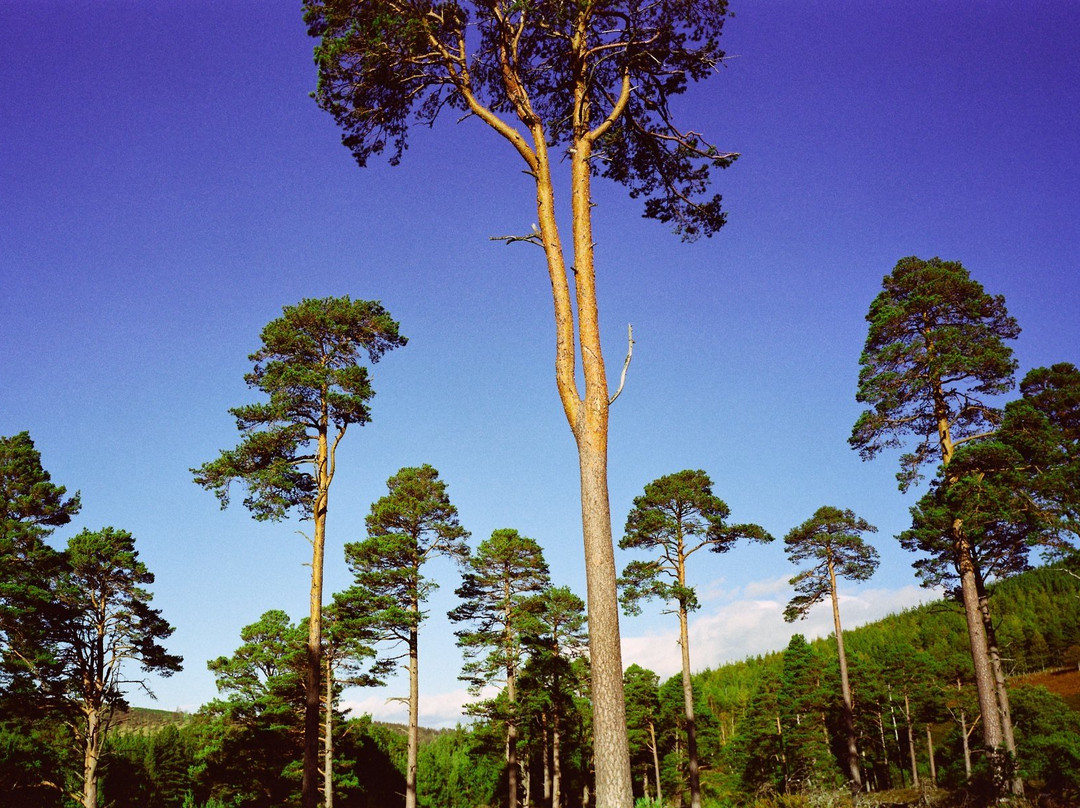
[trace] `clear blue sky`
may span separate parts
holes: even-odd
[[[262,325],[304,297],[342,295],[383,301],[411,341],[374,368],[374,421],[346,438],[330,507],[327,595],[348,585],[341,546],[363,535],[363,517],[397,468],[427,462],[439,469],[476,544],[496,528],[513,527],[542,542],[556,582],[584,592],[575,451],[554,390],[551,295],[539,250],[490,242],[489,236],[525,232],[535,219],[529,182],[506,145],[473,120],[417,132],[401,167],[356,168],[332,121],[308,96],[316,77],[298,2],[0,1],[0,435],[29,430],[56,482],[82,491],[83,511],[57,543],[81,527],[130,529],[157,582],[155,604],[177,628],[169,647],[186,658],[185,672],[155,683],[160,707],[193,709],[216,694],[205,661],[236,649],[241,628],[272,607],[305,614],[310,550],[296,523],[256,524],[239,504],[224,513],[188,472],[238,441],[228,408],[252,399],[242,379]],[[615,377],[631,322],[637,343],[626,389],[613,410],[611,453],[612,513],[617,537],[634,496],[653,478],[685,468],[706,469],[737,521],[758,521],[779,537],[825,503],[850,508],[879,527],[880,572],[864,586],[847,588],[846,619],[853,625],[917,600],[909,558],[893,541],[914,499],[895,490],[896,456],[865,464],[845,444],[859,410],[854,394],[867,307],[898,259],[910,255],[960,260],[991,293],[1001,293],[1024,330],[1015,346],[1021,369],[1080,358],[1080,6],[1071,2],[916,3],[737,2],[723,36],[730,59],[714,79],[694,89],[679,105],[683,121],[742,158],[718,179],[731,223],[713,239],[684,246],[614,186],[597,185],[598,280],[607,359]],[[779,619],[792,570],[777,545],[702,558],[696,578],[703,595],[690,650],[697,668],[783,646],[791,632],[827,633],[827,614],[790,627]],[[446,617],[458,576],[451,567],[431,568],[444,582],[421,637],[422,717],[427,725],[454,722],[461,699],[460,661]],[[655,608],[623,624],[627,657],[669,675],[677,658],[672,618]],[[381,718],[403,715],[386,697],[405,693],[401,681],[349,697]]]

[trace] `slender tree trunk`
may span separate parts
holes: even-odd
[[[549,745],[549,732],[547,724],[547,714],[542,711],[540,715],[542,738],[542,744],[543,766],[542,772],[543,776],[543,798],[546,805],[551,805],[551,791],[552,787],[551,778],[550,750]]]
[[[83,808],[97,808],[98,796],[98,770],[103,739],[102,736],[99,710],[93,706],[86,710],[86,734],[84,750],[83,785],[83,793],[82,798]]]
[[[891,773],[889,767],[889,760],[886,739],[884,729],[883,713],[879,708],[877,715],[878,719],[879,731],[884,762],[885,779],[884,788],[891,788]]]
[[[660,764],[658,754],[658,748],[655,731],[655,724],[650,719],[649,726],[651,743],[650,748],[652,753],[655,776],[656,800],[659,805],[663,800],[662,796]]]
[[[929,723],[925,725],[928,747],[930,778],[931,786],[936,788],[937,782],[935,757],[933,739],[931,731],[931,727]]]
[[[909,695],[905,691],[904,698],[904,713],[909,754],[913,786],[917,788],[920,784],[917,765],[917,758],[910,709]]]
[[[970,782],[972,773],[972,765],[969,740],[969,736],[974,727],[970,729],[967,726],[965,711],[961,708],[960,712],[962,737],[963,754],[965,769],[965,782]]]
[[[507,696],[509,712],[506,729],[507,734],[506,751],[508,774],[508,808],[518,808],[518,767],[517,748],[518,732],[516,712],[516,686],[514,672],[512,666],[508,666],[507,673]]]
[[[523,802],[524,806],[531,806],[531,788],[532,782],[531,777],[530,756],[526,753],[521,759],[520,763],[521,777],[523,788]]]
[[[678,613],[680,628],[680,638],[682,665],[682,679],[687,741],[687,760],[688,782],[690,793],[691,808],[701,808],[700,784],[697,754],[697,745],[689,651],[688,644],[688,619],[686,607],[680,602]],[[679,584],[684,585],[683,564],[679,564]]]
[[[902,763],[903,751],[900,741],[895,709],[892,694],[891,683],[888,690],[889,703],[894,739],[898,752],[897,764],[901,777],[901,785],[906,787],[907,781],[907,776],[906,771]]]
[[[1011,716],[1011,710],[1006,679],[989,606],[988,596],[981,574],[977,578],[980,612],[986,633],[988,649],[1002,727],[1002,732],[1005,748],[1014,763],[1016,759],[1017,751]],[[1024,792],[1022,777],[1014,771],[1010,783],[1010,791],[1015,796],[1022,797]]]
[[[859,758],[854,720],[853,701],[849,683],[846,657],[843,640],[838,602],[835,572],[831,557],[827,565],[830,578],[830,590],[835,634],[837,642],[838,656],[844,712],[844,724],[847,737],[848,765],[852,793],[856,794],[861,791],[862,783],[859,766]]]
[[[405,808],[416,808],[417,802],[418,719],[418,631],[415,626],[410,629],[409,644],[409,719],[407,743],[406,788],[405,801]],[[410,606],[410,611],[418,617],[419,611],[419,603],[415,598]]]
[[[553,768],[552,779],[551,808],[561,808],[561,746],[560,727],[557,713],[553,713],[552,736],[552,768]]]
[[[322,634],[321,630],[325,529],[329,487],[331,476],[327,435],[327,406],[324,399],[322,420],[318,437],[315,472],[317,491],[313,509],[313,548],[309,605],[309,632],[306,652],[304,746],[301,793],[302,808],[317,808],[319,793],[319,746],[321,695],[320,683]]]
[[[961,584],[962,597],[974,670],[976,688],[982,719],[984,744],[997,788],[1004,784],[1005,769],[1004,740],[996,686],[992,670],[986,633],[979,602],[976,573],[969,546],[959,519],[953,525],[953,538]]]
[[[325,724],[323,786],[325,808],[333,808],[334,801],[333,782],[333,681],[331,662],[328,657],[325,664]]]

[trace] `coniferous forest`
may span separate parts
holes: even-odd
[[[738,159],[683,123],[679,96],[724,64],[719,35],[730,13],[724,0],[606,3],[304,0],[302,21],[315,43],[312,102],[329,115],[360,169],[374,156],[403,161],[411,132],[449,116],[472,120],[514,161],[536,220],[530,230],[491,239],[541,255],[551,293],[555,388],[578,462],[584,591],[554,581],[544,545],[511,525],[474,537],[438,468],[426,463],[396,470],[340,554],[327,553],[327,517],[344,497],[338,463],[372,413],[379,363],[411,350],[406,330],[380,302],[341,295],[290,301],[263,327],[242,378],[249,395],[219,417],[235,421],[236,439],[185,473],[208,497],[285,531],[294,520],[311,546],[304,615],[271,606],[213,660],[185,660],[169,649],[176,618],[154,605],[155,576],[124,526],[81,525],[78,480],[54,480],[29,430],[0,437],[0,805],[21,808],[496,808],[798,808],[829,805],[1080,806],[1080,373],[1071,355],[1023,371],[1013,351],[1022,329],[999,294],[956,259],[901,257],[866,304],[864,350],[851,361],[852,396],[859,407],[847,444],[865,462],[893,468],[912,518],[897,536],[878,535],[874,513],[855,513],[844,501],[826,502],[780,536],[718,497],[708,470],[676,467],[646,485],[626,514],[612,513],[608,465],[609,409],[621,395],[636,344],[630,327],[621,372],[602,358],[592,182],[608,179],[684,242],[713,236],[728,220],[714,178]],[[784,545],[794,597],[781,609],[793,632],[785,648],[706,671],[695,665],[690,623],[709,608],[694,571],[704,558],[771,541]],[[436,588],[456,595],[449,613],[471,702],[454,730],[420,726],[420,678]],[[917,579],[941,599],[865,626],[846,626],[843,594],[878,571],[886,541],[909,552]],[[651,601],[678,631],[679,673],[667,679],[623,660],[620,630]],[[191,713],[133,709],[155,680],[206,664],[219,696]],[[381,685],[397,671],[407,675],[406,722],[386,725],[344,709],[342,695]],[[798,622],[815,608],[831,609],[832,633],[808,641]],[[331,593],[325,583],[327,568],[348,570],[349,585]]]

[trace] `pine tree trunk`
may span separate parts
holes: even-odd
[[[905,691],[904,698],[904,714],[912,778],[913,787],[918,788],[920,784],[917,765],[917,759],[913,728],[910,711],[910,703],[908,694]]]
[[[326,514],[330,479],[326,405],[324,401],[323,418],[318,437],[315,473],[317,492],[313,508],[313,548],[309,605],[309,631],[306,651],[304,745],[301,791],[302,808],[317,808],[319,793],[319,738],[321,719],[321,623]]]
[[[662,802],[661,773],[658,752],[658,748],[655,731],[655,726],[654,722],[650,720],[649,725],[651,744],[650,748],[652,752],[655,776],[656,800],[659,806]]]
[[[327,658],[325,668],[325,728],[323,776],[324,808],[333,808],[334,801],[333,782],[333,681],[331,661]]]
[[[957,520],[953,527],[953,537],[958,569],[960,574],[962,598],[974,670],[976,688],[982,719],[984,744],[996,787],[1004,785],[1005,769],[1004,740],[996,686],[990,661],[989,650],[979,602],[976,574],[968,543],[962,532],[962,524]]]
[[[516,694],[515,679],[513,669],[509,668],[507,672],[507,694],[509,713],[506,724],[507,739],[506,744],[506,755],[508,775],[508,808],[518,808],[518,773],[517,742],[518,736],[516,714]]]
[[[542,711],[540,717],[542,734],[543,774],[543,797],[545,804],[551,805],[552,784],[551,779],[551,770],[549,740],[549,732],[547,724],[547,714]]]
[[[83,793],[82,798],[83,808],[97,808],[98,796],[98,770],[103,739],[100,724],[100,714],[97,708],[91,707],[86,710],[87,727],[84,750],[83,785]]]
[[[561,804],[561,785],[562,781],[561,772],[561,742],[559,722],[557,711],[553,715],[552,738],[552,766],[553,770],[552,783],[551,808],[560,808]]]
[[[859,766],[859,759],[854,718],[853,701],[850,688],[838,603],[835,571],[831,558],[828,563],[828,570],[830,578],[830,591],[838,656],[844,712],[844,724],[847,737],[849,775],[852,793],[856,794],[861,791],[862,783]]]
[[[972,765],[969,738],[970,731],[967,726],[965,711],[962,708],[960,712],[961,720],[962,741],[964,762],[965,768],[965,782],[970,782],[972,773]]]
[[[995,631],[989,608],[988,595],[980,574],[977,580],[980,610],[986,632],[988,648],[1000,715],[1005,748],[1013,762],[1016,758],[1017,752],[1011,717],[1011,707],[1008,694],[1007,684]],[[1023,780],[1019,773],[1014,773],[1010,781],[1010,791],[1015,796],[1022,797],[1024,793]]]
[[[700,778],[698,766],[697,745],[688,639],[688,618],[686,608],[680,603],[678,615],[680,627],[680,639],[682,663],[682,680],[687,741],[687,766],[691,808],[701,808]],[[679,574],[679,581],[682,586],[684,577],[683,571],[684,567],[680,563]]]
[[[881,743],[885,775],[885,779],[884,788],[891,788],[891,776],[888,752],[887,747],[887,743],[884,730],[883,712],[879,709],[877,715],[878,719],[879,731]]]
[[[927,737],[929,761],[930,775],[931,786],[936,788],[937,782],[935,757],[933,739],[930,724],[926,724],[925,727]]]
[[[416,808],[417,802],[418,721],[418,631],[415,626],[410,629],[409,646],[409,722],[408,728],[405,808]],[[415,616],[419,615],[419,603],[415,599],[409,608]]]

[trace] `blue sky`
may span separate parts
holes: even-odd
[[[374,367],[374,420],[343,443],[328,525],[327,594],[349,583],[340,547],[363,534],[363,516],[399,467],[429,462],[440,470],[475,545],[497,528],[512,527],[542,542],[556,582],[584,592],[575,450],[554,389],[551,296],[539,250],[489,241],[489,236],[525,232],[535,219],[531,189],[516,155],[475,120],[417,131],[402,165],[356,168],[331,119],[307,96],[316,82],[311,50],[295,1],[0,2],[0,435],[29,430],[56,482],[83,493],[84,510],[57,543],[81,527],[129,529],[157,580],[155,604],[177,628],[169,648],[186,658],[185,672],[154,683],[159,707],[193,709],[216,695],[205,661],[236,649],[241,628],[272,607],[305,614],[310,551],[298,523],[256,524],[238,504],[224,513],[188,472],[238,441],[228,408],[252,399],[243,381],[261,326],[304,297],[339,295],[382,300],[411,341]],[[684,468],[704,468],[737,521],[758,521],[779,537],[825,503],[850,508],[879,527],[880,571],[867,585],[846,587],[845,619],[851,626],[924,598],[895,540],[914,498],[897,492],[895,456],[864,464],[845,443],[859,410],[854,394],[867,307],[898,259],[910,255],[958,260],[1007,305],[1024,330],[1015,347],[1021,369],[1080,358],[1080,48],[1080,6],[1064,1],[1037,3],[735,3],[723,36],[729,58],[715,78],[689,92],[678,105],[683,121],[741,158],[717,180],[731,219],[718,236],[685,246],[614,186],[596,184],[597,277],[606,355],[615,377],[630,322],[637,342],[625,392],[613,409],[610,464],[614,532],[647,481]],[[703,598],[690,647],[696,668],[784,646],[792,632],[826,633],[828,614],[791,627],[780,620],[791,569],[778,543],[701,558],[695,576]],[[461,701],[460,661],[446,617],[459,576],[451,566],[430,569],[443,583],[421,637],[422,721],[452,724]],[[677,660],[674,619],[655,608],[622,623],[627,657],[670,675]],[[382,690],[349,693],[357,708],[400,719],[401,679]]]

